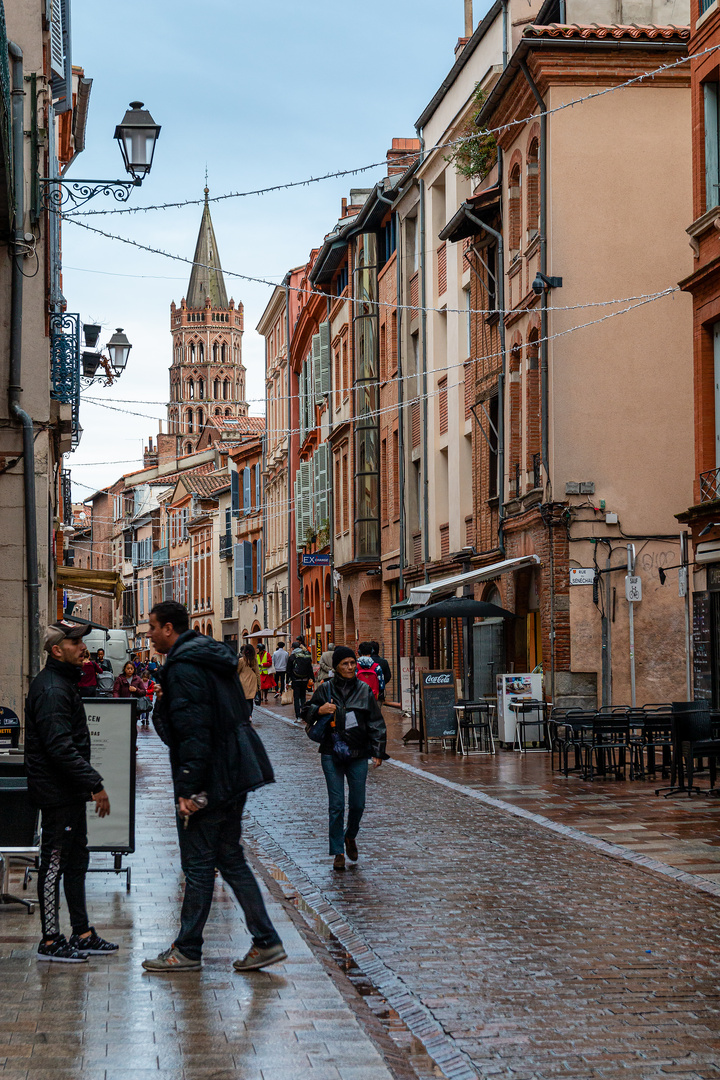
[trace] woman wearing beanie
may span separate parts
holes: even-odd
[[[334,857],[333,868],[340,871],[345,870],[345,853],[353,863],[358,859],[357,836],[365,804],[365,793],[369,759],[376,768],[385,760],[386,728],[379,706],[369,686],[356,677],[356,658],[353,650],[345,646],[337,646],[332,655],[333,676],[320,685],[303,711],[303,718],[308,725],[313,725],[322,717],[329,717],[319,750],[328,790],[329,809],[329,853]],[[348,788],[348,812],[345,826],[345,780]]]

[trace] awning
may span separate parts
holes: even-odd
[[[278,630],[292,622],[295,619],[303,615],[312,610],[311,607],[307,607],[294,614],[282,622],[278,624]]]
[[[481,216],[490,211],[494,211],[500,199],[500,188],[497,184],[481,193],[481,197],[475,197],[464,202],[438,235],[440,240],[456,243],[463,239],[480,234],[484,230],[468,216],[468,213]]]
[[[470,597],[462,597],[452,596],[433,603],[400,614],[394,617],[402,621],[423,619],[476,618],[516,618],[513,613],[492,603],[484,601],[478,601]]]
[[[109,596],[115,599],[116,604],[120,604],[120,598],[125,588],[120,574],[114,571],[84,569],[77,567],[57,566],[57,586],[65,588],[79,590],[95,595]]]
[[[461,574],[425,583],[411,589],[409,601],[422,605],[429,603],[435,597],[455,593],[458,588],[464,585],[492,579],[510,571],[518,570],[528,566],[539,565],[541,560],[535,554],[527,556],[512,558]]]

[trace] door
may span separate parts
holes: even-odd
[[[494,696],[496,692],[496,676],[506,671],[504,619],[489,619],[473,624],[473,650],[474,672],[473,696],[476,700],[486,696]]]

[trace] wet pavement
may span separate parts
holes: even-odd
[[[40,931],[38,913],[29,916],[22,907],[0,909],[0,1077],[7,1080],[230,1080],[401,1080],[414,1075],[348,980],[321,946],[314,945],[300,918],[272,882],[265,898],[288,952],[288,960],[263,972],[242,975],[232,971],[231,960],[243,955],[251,943],[234,897],[219,881],[206,934],[204,970],[149,976],[139,966],[144,956],[155,955],[172,941],[181,899],[181,879],[165,749],[154,734],[144,729],[140,734],[138,778],[137,853],[128,859],[132,867],[132,891],[126,895],[124,878],[95,873],[87,879],[90,917],[102,934],[121,943],[119,955],[91,958],[87,965],[38,964],[34,957]],[[35,887],[22,894],[19,871],[13,869],[9,889],[18,894],[33,896]]]
[[[456,1051],[446,1074],[537,1080],[553,1078],[649,1080],[664,1076],[720,1077],[720,898],[597,850],[418,775],[386,764],[368,782],[368,807],[359,840],[360,863],[343,874],[333,873],[327,851],[325,790],[318,756],[302,730],[266,713],[258,713],[257,723],[273,759],[280,781],[252,800],[253,841],[266,864],[279,867],[287,880],[286,890],[321,912],[362,968],[365,963],[388,1000],[398,1009],[404,993],[407,1025],[438,1040],[439,1058]],[[661,803],[673,816],[675,804]]]

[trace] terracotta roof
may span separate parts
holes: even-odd
[[[223,471],[206,475],[193,476],[190,485],[192,492],[203,498],[211,498],[221,490],[230,486],[230,478],[227,471]]]
[[[688,26],[618,25],[573,25],[552,24],[548,25],[532,25],[525,28],[523,36],[527,38],[558,38],[568,40],[623,40],[628,41],[689,40],[690,30]]]
[[[208,418],[207,426],[213,426],[220,430],[242,433],[253,432],[251,433],[263,432],[265,429],[265,418],[261,416],[246,416],[234,417],[212,416]]]
[[[183,477],[187,478],[214,472],[216,467],[214,461],[209,461],[195,468],[197,469],[180,471],[170,474],[148,481],[148,486],[168,486],[174,484],[179,478]]]

